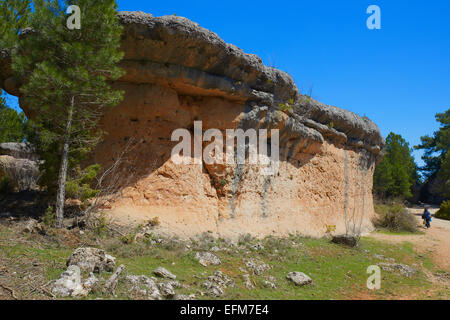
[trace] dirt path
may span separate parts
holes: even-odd
[[[423,227],[422,222],[421,215],[423,211],[422,209],[408,209],[417,216],[418,222],[421,226],[420,230],[425,233],[422,235],[395,235],[379,233],[370,234],[373,238],[394,243],[409,242],[413,244],[418,252],[419,253],[424,253],[431,256],[438,267],[445,271],[450,271],[450,221],[434,218],[434,215],[437,209],[429,209],[433,216],[430,230]]]

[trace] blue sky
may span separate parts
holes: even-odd
[[[392,1],[370,0],[335,1],[328,0],[314,1],[308,0],[216,1],[212,0],[170,1],[146,1],[118,0],[119,10],[141,10],[157,16],[175,14],[186,17],[215,32],[227,42],[235,44],[246,52],[259,55],[266,64],[275,66],[291,74],[299,87],[307,93],[312,86],[312,96],[322,102],[350,110],[360,115],[366,115],[378,124],[384,137],[391,131],[401,134],[411,145],[419,144],[421,135],[430,134],[438,128],[434,115],[450,108],[450,0],[429,0],[425,1],[399,0]],[[366,27],[367,7],[373,4],[381,8],[381,30],[370,30]],[[419,154],[415,153],[419,164]]]

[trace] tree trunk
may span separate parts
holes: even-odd
[[[63,228],[64,211],[65,199],[65,188],[67,175],[68,163],[69,151],[71,136],[70,134],[72,123],[74,104],[74,97],[72,97],[67,120],[65,132],[64,141],[61,157],[61,161],[60,165],[58,181],[58,187],[56,205],[56,228]]]

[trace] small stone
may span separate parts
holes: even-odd
[[[336,235],[338,236],[333,236],[332,241],[333,243],[345,245],[351,247],[356,247],[358,243],[358,239],[354,236],[348,235]]]
[[[243,275],[244,283],[245,287],[250,290],[254,289],[255,287],[251,281],[250,276],[249,274],[245,274]]]
[[[166,269],[162,267],[159,267],[153,271],[154,274],[159,277],[164,278],[175,280],[176,279],[176,275],[172,274],[171,272]]]
[[[158,287],[161,294],[162,295],[165,297],[169,298],[173,298],[175,296],[175,292],[174,289],[171,284],[167,283],[158,283]]]
[[[276,289],[276,285],[272,282],[266,280],[263,282],[265,287],[273,289]]]
[[[91,272],[88,278],[84,281],[82,283],[83,288],[90,291],[99,283],[99,279]]]
[[[305,274],[301,272],[291,272],[285,277],[289,280],[292,281],[295,285],[302,286],[307,285],[312,283],[312,279],[308,276]]]
[[[209,265],[219,265],[221,264],[221,260],[215,255],[209,252],[197,252],[195,256],[195,257],[201,265],[205,267]]]
[[[252,248],[252,249],[256,251],[263,250],[264,250],[264,246],[260,243],[257,244],[250,247]]]
[[[23,230],[21,231],[24,233],[42,233],[43,231],[42,225],[37,222],[36,220],[32,219],[31,219],[26,222],[26,223]]]

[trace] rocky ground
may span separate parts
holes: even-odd
[[[422,251],[421,239],[430,235],[430,247],[440,252],[437,233],[430,230],[418,235],[400,235],[381,232],[362,238],[358,246],[354,248],[332,243],[328,238],[315,239],[294,235],[284,239],[271,237],[260,240],[244,236],[235,242],[212,238],[208,233],[186,241],[159,235],[155,221],[135,230],[120,230],[104,221],[99,222],[89,229],[81,229],[73,225],[71,230],[55,230],[32,220],[8,218],[0,220],[0,299],[189,299],[450,299],[449,266],[442,263],[432,251]],[[379,265],[382,270],[381,290],[372,291],[366,288],[367,268],[371,265]],[[441,223],[435,221],[436,231]]]

